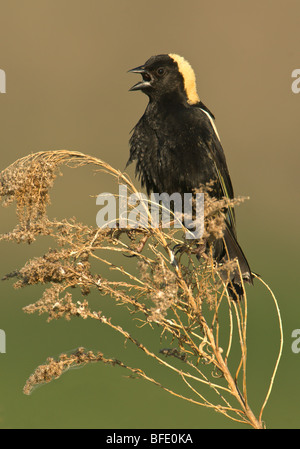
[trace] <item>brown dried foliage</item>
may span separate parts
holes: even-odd
[[[36,302],[25,307],[25,313],[47,314],[49,321],[63,317],[68,320],[75,316],[94,320],[113,329],[158,363],[179,376],[189,390],[189,396],[172,390],[150,377],[141,368],[133,368],[118,360],[107,358],[100,352],[96,353],[80,348],[72,354],[62,354],[57,361],[50,357],[46,364],[39,366],[26,382],[24,393],[29,394],[35,386],[56,379],[69,368],[95,362],[102,362],[126,368],[133,375],[148,380],[174,395],[193,403],[212,408],[237,422],[246,423],[255,428],[263,428],[262,413],[270,393],[276,369],[271,380],[271,385],[258,417],[250,409],[247,396],[246,371],[247,348],[246,341],[247,311],[247,298],[241,303],[231,303],[220,274],[220,267],[216,266],[209,254],[201,252],[201,257],[195,258],[195,254],[201,249],[201,242],[184,241],[182,230],[142,229],[100,229],[78,223],[75,219],[58,221],[47,217],[47,206],[50,202],[49,191],[61,166],[66,165],[74,168],[84,165],[93,165],[95,169],[110,174],[119,182],[127,185],[131,193],[137,191],[128,176],[113,168],[99,159],[77,152],[61,150],[33,154],[17,161],[2,172],[0,178],[0,196],[5,206],[15,201],[19,223],[11,232],[1,235],[1,240],[32,243],[39,236],[51,236],[55,242],[54,247],[42,256],[31,259],[21,268],[6,275],[4,279],[16,278],[15,288],[39,284],[47,286],[41,298]],[[156,354],[144,344],[136,340],[132,334],[113,322],[113,318],[104,316],[101,310],[91,310],[87,297],[92,290],[109,297],[130,311],[132,317],[137,317],[142,324],[151,326],[155,323],[161,330],[161,335],[169,335],[172,340],[172,347],[159,349]],[[222,236],[224,221],[223,210],[229,203],[227,199],[217,201],[205,193],[205,231],[203,239]],[[131,272],[122,266],[113,264],[108,253],[135,256],[137,271]],[[236,339],[240,347],[240,359],[237,370],[231,373],[230,362],[232,344]],[[117,281],[105,277],[100,273],[103,265],[120,274],[121,280]],[[213,402],[205,397],[205,389],[214,391],[217,401]],[[183,249],[174,261],[173,247],[180,244]],[[221,268],[230,272],[238,262],[232,261]],[[227,341],[219,341],[220,334],[224,327]],[[97,262],[97,270],[91,268],[91,260]],[[241,200],[233,200],[232,204],[237,205]],[[78,299],[78,288],[82,291]],[[220,313],[222,306],[226,312]]]

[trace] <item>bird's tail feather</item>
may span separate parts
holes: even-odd
[[[229,295],[232,299],[236,300],[244,296],[243,282],[253,284],[253,276],[250,267],[246,258],[242,250],[235,237],[231,231],[229,227],[226,227],[223,238],[223,248],[222,255],[216,258],[219,262],[237,259],[239,266],[230,274],[230,278],[228,282],[228,274],[224,272],[224,278],[228,283],[227,287]]]

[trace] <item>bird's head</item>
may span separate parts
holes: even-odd
[[[154,56],[147,60],[145,64],[130,70],[131,73],[137,73],[142,75],[142,80],[133,86],[130,90],[133,91],[140,90],[149,96],[151,100],[159,99],[163,96],[178,95],[183,98],[190,104],[198,103],[200,100],[197,93],[195,75],[193,70],[189,63],[181,56],[174,54],[163,54]]]

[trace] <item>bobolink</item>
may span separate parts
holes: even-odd
[[[149,98],[149,102],[143,115],[134,128],[130,141],[130,155],[127,165],[136,160],[136,173],[149,194],[150,192],[171,194],[177,192],[181,194],[190,193],[201,186],[213,181],[213,187],[210,194],[219,199],[226,197],[232,199],[234,194],[224,152],[214,122],[214,116],[200,100],[197,93],[195,75],[191,65],[182,57],[175,54],[164,54],[151,57],[145,64],[129,71],[142,74],[142,80],[129,89],[133,91],[142,90]],[[223,239],[214,240],[213,247],[214,259],[219,263],[237,258],[241,270],[236,269],[231,275],[228,290],[234,300],[243,295],[243,291],[240,272],[244,281],[252,283],[253,277],[247,260],[237,241],[234,211],[232,207],[228,207],[226,215],[226,226]]]

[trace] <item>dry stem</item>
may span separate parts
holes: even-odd
[[[280,325],[281,337],[280,351],[267,395],[257,418],[248,403],[246,371],[247,349],[247,296],[242,302],[234,303],[230,299],[218,266],[214,262],[210,254],[203,252],[200,258],[194,255],[199,247],[199,241],[184,241],[183,230],[174,229],[166,231],[160,228],[122,229],[118,227],[101,229],[77,223],[75,219],[57,221],[47,217],[47,206],[50,202],[49,191],[53,184],[58,170],[64,164],[75,168],[84,165],[93,165],[97,170],[113,176],[119,182],[127,185],[129,193],[138,193],[129,177],[97,158],[73,151],[61,150],[36,153],[18,160],[1,173],[0,195],[6,205],[15,201],[19,223],[14,230],[1,236],[1,240],[32,243],[40,235],[51,236],[57,244],[43,256],[29,260],[24,267],[6,275],[3,279],[16,278],[15,288],[38,284],[48,285],[40,300],[23,308],[28,313],[46,313],[49,321],[63,317],[70,320],[73,316],[95,320],[120,334],[153,360],[176,374],[190,392],[188,396],[164,386],[157,380],[150,377],[140,368],[133,368],[118,360],[104,357],[102,352],[94,353],[81,348],[71,354],[62,354],[57,361],[50,357],[46,364],[39,366],[26,382],[24,393],[29,394],[36,385],[54,380],[71,367],[94,362],[101,362],[124,367],[131,373],[159,386],[169,393],[192,403],[212,408],[233,420],[259,429],[264,428],[262,414],[270,395],[282,350],[282,328],[279,309],[275,296],[265,282],[259,279],[269,291],[275,303]],[[158,355],[100,311],[91,311],[87,298],[91,290],[110,297],[125,308],[144,325],[158,325],[162,334],[172,338],[171,348],[162,348]],[[205,232],[202,240],[213,235],[220,239],[224,225],[223,209],[228,205],[228,199],[217,200],[205,195]],[[121,265],[112,264],[109,254],[134,256],[137,262],[137,270],[131,271]],[[237,371],[233,372],[230,366],[234,341],[239,342],[240,352]],[[108,267],[121,278],[115,281],[101,275],[103,267]],[[80,287],[82,297],[74,301],[71,287]],[[227,269],[229,274],[236,267],[237,261],[230,261],[222,270]],[[174,259],[173,248],[180,243],[184,250]],[[215,404],[204,395],[210,390],[216,394]],[[97,271],[93,272],[90,264],[93,259],[97,265]],[[230,205],[235,205],[242,200],[233,200]],[[227,337],[221,339],[221,329]],[[145,205],[145,212],[149,215],[149,208]]]

